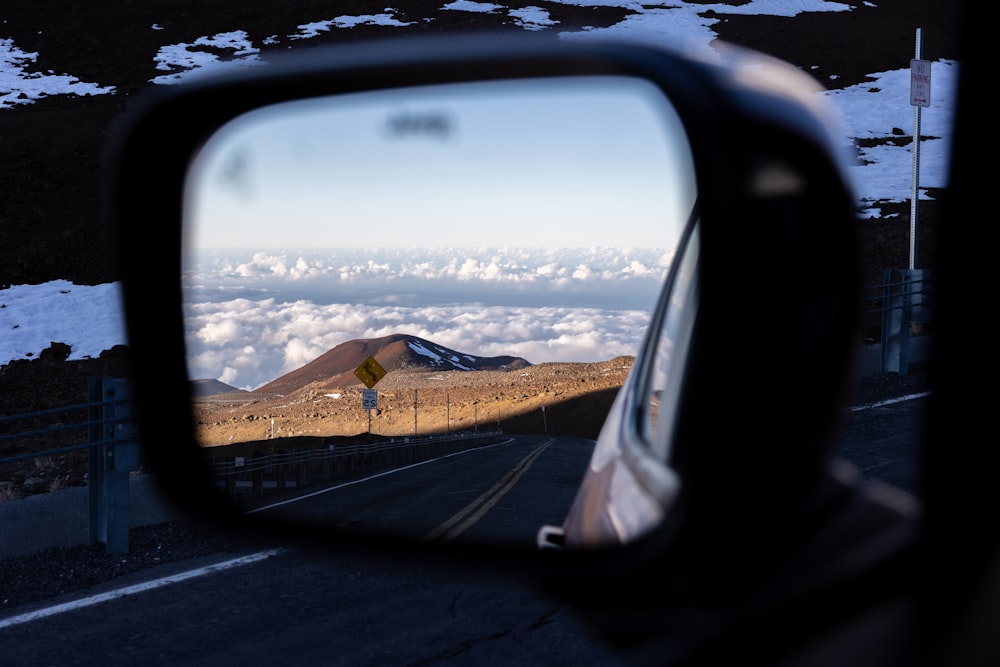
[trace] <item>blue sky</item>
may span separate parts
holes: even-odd
[[[427,241],[422,261],[397,254],[322,256],[301,252],[258,250],[225,258],[232,276],[301,277],[318,270],[338,272],[343,287],[378,284],[374,276],[399,275],[405,265],[412,285],[427,285],[430,274],[477,286],[482,298],[474,303],[454,292],[416,297],[402,289],[386,290],[359,299],[309,288],[304,280],[286,296],[248,291],[245,284],[216,280],[211,299],[191,295],[189,317],[194,377],[215,377],[244,388],[252,388],[306,362],[344,340],[400,332],[416,334],[459,351],[477,355],[515,354],[533,361],[596,361],[634,352],[648,316],[641,303],[654,291],[667,258],[654,247],[567,253],[533,253],[496,244],[449,253]],[[0,292],[0,363],[36,356],[54,340],[70,344],[73,358],[93,357],[116,344],[126,343],[116,285],[78,286],[61,280],[41,285],[17,285]],[[752,2],[739,6],[678,3],[652,8],[614,0],[594,0],[571,4],[627,6],[636,12],[619,24],[559,34],[562,39],[619,38],[676,45],[711,59],[714,19],[698,13],[795,15],[812,11],[850,11],[850,6],[816,0]],[[231,32],[203,36],[181,44],[164,44],[157,55],[157,85],[182,85],[187,78],[223,68],[262,65],[261,48],[275,41],[293,46],[324,30],[348,30],[359,23],[399,24],[390,8],[380,15],[320,17],[290,35],[273,36],[255,44],[235,23]],[[860,139],[891,137],[895,127],[911,133],[915,109],[909,105],[909,62],[901,62],[897,70],[870,73],[868,82],[822,93],[843,119],[845,147]],[[0,33],[0,114],[13,113],[50,95],[115,95],[114,82],[86,82],[67,72],[29,72],[37,54],[25,53]],[[921,134],[935,138],[920,143],[920,187],[946,187],[954,86],[960,65],[952,61],[933,61],[931,106],[921,110]],[[864,215],[878,217],[877,202],[909,201],[912,181],[911,147],[887,145],[860,149],[858,162],[849,169]],[[446,5],[457,12],[503,12],[526,30],[558,28],[542,8],[510,10],[502,4],[461,1]],[[538,288],[544,284],[549,298],[540,304]],[[626,283],[629,299],[614,301]],[[230,51],[231,59],[220,60],[218,49]],[[235,287],[237,292],[224,294],[218,290]]]

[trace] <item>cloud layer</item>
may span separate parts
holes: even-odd
[[[302,253],[215,253],[203,271],[187,275],[186,325],[191,377],[215,379],[250,390],[301,366],[342,342],[406,332],[476,356],[516,355],[535,363],[554,361],[597,361],[636,353],[670,257],[663,251],[600,248],[588,250],[469,249],[355,250]]]

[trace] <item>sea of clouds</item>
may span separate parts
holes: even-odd
[[[416,335],[461,352],[482,356],[515,355],[536,363],[547,361],[599,361],[636,352],[671,256],[662,250],[595,248],[591,249],[463,248],[380,249],[374,248],[296,251],[212,251],[200,265],[206,269],[185,275],[185,322],[192,377],[211,377],[241,388],[254,388],[301,366],[340,343],[357,338],[373,338],[398,333]]]

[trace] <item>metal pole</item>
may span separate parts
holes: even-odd
[[[912,164],[912,186],[910,220],[910,230],[909,269],[915,269],[917,232],[917,223],[918,209],[917,205],[919,193],[920,137],[921,105],[914,105],[914,122]],[[922,28],[916,28],[915,49],[915,59],[922,60]]]
[[[90,544],[104,543],[106,538],[106,516],[103,511],[104,479],[106,472],[106,451],[104,427],[103,405],[93,405],[88,410],[88,429],[89,443],[96,443],[88,449],[88,481]],[[93,404],[100,402],[103,397],[102,378],[92,377],[88,379],[88,401]]]
[[[418,433],[417,423],[418,405],[418,390],[414,389],[414,408],[413,406],[414,413],[414,437],[417,437]]]

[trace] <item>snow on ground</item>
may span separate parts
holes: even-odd
[[[55,341],[71,345],[71,359],[99,356],[101,351],[127,342],[120,311],[118,285],[78,286],[64,280],[40,285],[18,285],[0,291],[0,365],[15,359],[33,358]],[[849,10],[849,6],[817,0],[756,0],[740,6],[678,3],[669,7],[648,7],[626,0],[560,0],[567,4],[625,6],[636,12],[617,25],[561,35],[565,40],[611,37],[682,44],[693,50],[708,50],[716,36],[711,27],[718,19],[699,16],[711,8],[719,14],[757,14],[793,16],[803,12]],[[846,126],[845,144],[857,139],[890,138],[895,127],[911,134],[915,111],[909,104],[909,63],[901,63],[901,69],[871,74],[869,82],[823,93],[839,110]],[[51,95],[84,95],[115,94],[115,85],[82,81],[71,74],[30,70],[38,54],[22,52],[10,39],[0,38],[0,114]],[[240,30],[199,38],[191,43],[163,45],[156,57],[155,69],[165,72],[151,81],[166,85],[182,83],[189,76],[226,67],[261,66],[260,49]],[[920,184],[923,189],[947,187],[950,131],[959,63],[943,60],[934,62],[931,106],[922,109],[921,134],[932,138],[921,143]],[[912,182],[912,155],[910,149],[889,144],[859,150],[859,162],[851,170],[860,203],[909,201]],[[294,35],[268,37],[267,43],[304,40],[323,31],[348,28],[359,23],[402,25],[388,8],[383,14],[338,18],[302,25]],[[553,25],[547,12],[537,7],[509,10],[501,4],[460,0],[445,5],[448,10],[471,12],[506,12],[528,31]],[[552,321],[550,340],[510,341],[511,353],[529,358],[569,338],[581,354],[593,336],[591,331],[567,332],[565,322]]]
[[[116,283],[93,286],[79,286],[63,279],[38,285],[19,285],[0,291],[0,363],[4,364],[15,359],[34,358],[53,342],[62,342],[71,345],[70,359],[97,358],[103,350],[127,342],[121,313],[119,287]]]

